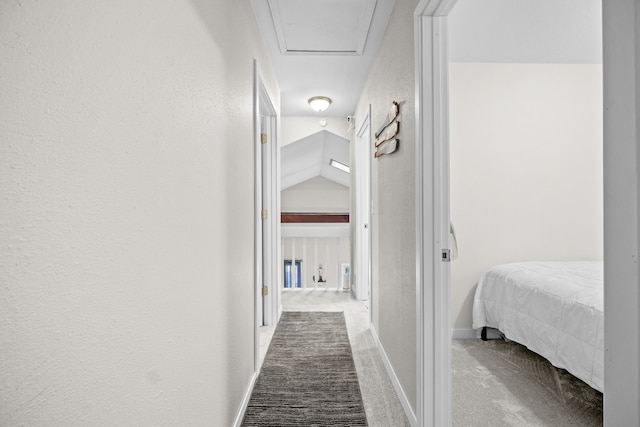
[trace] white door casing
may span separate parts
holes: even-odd
[[[421,0],[414,14],[416,81],[416,221],[417,351],[417,426],[451,426],[451,339],[450,316],[450,263],[442,261],[442,252],[449,249],[449,148],[447,26],[447,15],[456,0]]]
[[[603,21],[604,157],[604,321],[605,328],[604,393],[604,423],[608,426],[640,426],[640,309],[640,184],[640,124],[639,120],[640,88],[640,1],[635,0],[602,1]]]
[[[259,347],[259,336],[257,328],[263,325],[262,283],[263,271],[262,263],[263,239],[261,214],[262,206],[262,154],[261,137],[260,86],[262,85],[258,69],[257,63],[254,59],[254,98],[253,102],[254,126],[254,175],[255,179],[254,186],[254,256],[255,298],[256,350],[256,354]]]

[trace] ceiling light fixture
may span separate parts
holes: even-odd
[[[334,167],[347,173],[350,173],[350,167],[344,164],[333,159],[331,159],[330,162],[330,166]]]
[[[309,99],[308,102],[312,109],[313,109],[318,112],[322,112],[328,108],[332,101],[330,98],[322,96],[314,96]]]

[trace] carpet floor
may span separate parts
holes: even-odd
[[[385,366],[369,326],[369,311],[363,303],[355,299],[351,292],[329,291],[289,291],[282,293],[282,302],[284,311],[319,311],[344,312],[348,334],[356,369],[368,424],[372,427],[411,427]]]
[[[283,312],[280,322],[275,331],[247,408],[242,426],[366,426],[367,422],[343,312]]]
[[[460,340],[452,343],[453,415],[453,425],[459,427],[494,426],[603,426],[602,394],[564,370],[556,368],[545,359],[521,345],[511,341],[493,340],[484,342],[479,340]]]

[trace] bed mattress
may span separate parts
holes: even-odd
[[[599,262],[523,262],[497,266],[486,272],[478,282],[473,305],[473,328],[489,327],[499,329],[507,338],[522,344],[549,360],[554,366],[565,369],[602,393],[604,385],[604,324],[603,301],[603,264]]]

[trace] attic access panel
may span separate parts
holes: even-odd
[[[357,55],[362,55],[368,36],[377,0],[269,0],[269,6],[280,49],[282,54]]]

